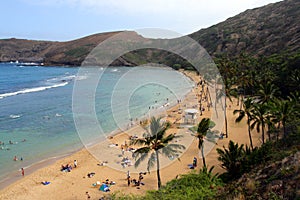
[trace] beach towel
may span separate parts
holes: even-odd
[[[194,169],[194,168],[193,164],[188,164],[189,169]]]
[[[109,186],[105,184],[102,184],[99,189],[101,191],[105,192],[109,191]]]
[[[41,183],[44,185],[47,185],[51,183],[51,182],[46,181]]]

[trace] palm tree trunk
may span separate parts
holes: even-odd
[[[211,96],[207,85],[207,88],[206,93],[208,94],[209,100],[209,107],[212,106],[212,101]]]
[[[201,148],[202,158],[203,162],[203,166],[206,167],[206,165],[204,153],[204,145],[202,144]]]
[[[218,101],[217,96],[217,85],[215,81],[215,94],[216,94],[214,106],[215,111],[216,115],[217,119],[218,117],[217,104]]]
[[[262,137],[263,145],[265,142],[265,138],[264,127],[264,123],[262,121]]]
[[[267,132],[269,141],[271,141],[271,134],[270,129],[270,125],[268,125],[268,131]]]
[[[202,86],[200,98],[200,103],[199,101],[200,105],[200,116],[202,116],[202,98],[204,91],[204,83],[202,83]]]
[[[159,158],[158,151],[155,151],[156,155],[157,167],[157,173],[158,185],[158,189],[162,188],[161,187],[161,183],[160,172],[160,167]]]
[[[279,121],[278,123],[276,137],[276,141],[280,140],[279,139],[280,127],[281,123]]]
[[[242,110],[244,97],[245,96],[241,95],[241,101],[240,99],[241,103],[240,106],[240,110]]]
[[[283,132],[284,134],[283,135],[285,139],[286,137],[286,127],[284,122],[282,124],[283,128]]]
[[[227,112],[227,107],[226,96],[225,98],[225,103],[223,104],[225,104],[224,108],[225,106],[224,110],[225,124],[225,130],[226,138],[228,138],[228,130],[227,119],[227,115],[226,110]]]
[[[250,126],[250,121],[249,116],[247,120],[248,127],[248,131],[250,142],[251,149],[253,150],[253,146],[251,133]]]

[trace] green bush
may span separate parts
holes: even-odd
[[[193,172],[182,176],[169,182],[159,190],[147,191],[146,195],[142,196],[126,195],[118,193],[111,196],[111,199],[131,200],[135,199],[136,200],[142,199],[143,200],[151,200],[155,199],[164,200],[184,200],[188,199],[190,200],[211,199],[215,199],[218,191],[218,188],[223,185],[222,181],[215,175],[212,175],[212,167],[210,170],[202,169],[199,173]]]

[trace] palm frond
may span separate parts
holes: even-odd
[[[179,151],[177,150],[179,149],[180,150],[184,150],[187,148],[183,145],[179,144],[169,144],[167,147],[172,149],[178,152],[181,152]]]
[[[174,139],[175,137],[175,135],[173,134],[171,134],[166,137],[161,139],[161,142],[164,143],[168,143]]]
[[[130,141],[130,145],[136,145],[141,146],[146,144],[147,142],[148,141],[144,138],[136,138],[138,139],[134,139]]]
[[[154,165],[157,158],[156,159],[156,155],[154,151],[150,156],[149,160],[148,158],[147,171],[150,172],[150,170]]]
[[[134,165],[136,169],[140,164],[142,162],[148,157],[149,148],[148,147],[144,147],[144,148],[137,149],[134,153],[135,160],[135,164]]]
[[[147,153],[152,149],[150,147],[146,146],[147,147],[142,147],[134,151],[133,155],[135,156],[139,154]]]

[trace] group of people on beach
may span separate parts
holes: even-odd
[[[132,179],[128,170],[127,175],[127,185],[130,186],[131,184],[135,187],[137,187],[137,189],[141,189],[139,187],[140,185],[144,185],[144,183],[142,181],[143,177],[144,179],[143,175],[146,175],[146,172],[140,172],[139,175],[138,179]]]
[[[76,168],[77,166],[77,160],[74,160],[74,163],[72,168],[72,165],[71,164],[61,165],[61,171],[70,172],[72,172],[70,171],[74,168],[73,167]]]

